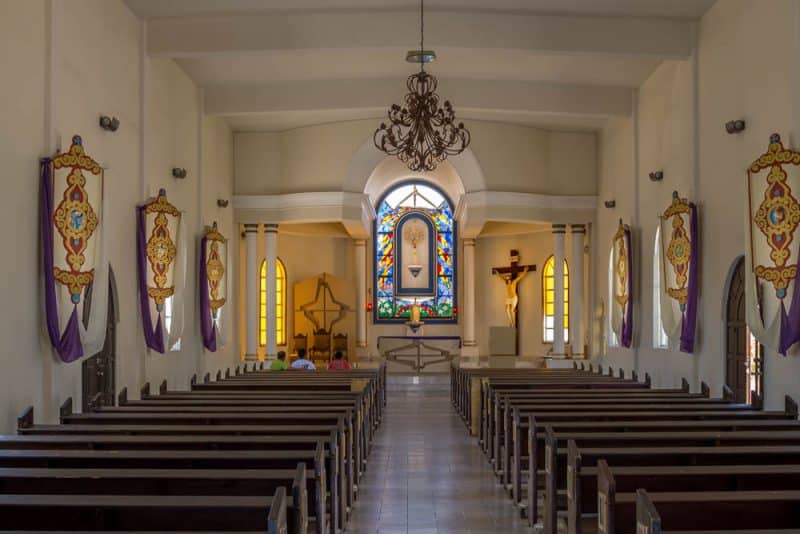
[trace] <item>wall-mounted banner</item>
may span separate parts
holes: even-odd
[[[148,348],[163,354],[167,349],[179,351],[183,327],[183,294],[186,265],[186,239],[181,225],[182,215],[178,209],[168,202],[165,189],[161,189],[157,197],[137,207],[137,267],[139,283],[140,304],[145,341]]]
[[[699,240],[697,206],[673,192],[671,205],[660,215],[660,254],[661,296],[660,301],[662,326],[670,341],[679,341],[680,351],[688,353],[694,353],[697,322],[697,313],[699,270]]]
[[[228,258],[227,241],[218,230],[217,224],[215,221],[212,227],[206,227],[205,231],[200,244],[199,277],[199,297],[201,321],[201,331],[204,347],[213,353],[220,347],[224,346],[223,333],[223,310],[226,303],[228,291]]]
[[[633,295],[631,237],[631,231],[629,225],[624,225],[620,219],[618,229],[613,239],[613,281],[611,309],[612,327],[620,342],[621,346],[628,348],[632,346],[633,338]]]
[[[758,157],[749,167],[747,175],[748,208],[746,254],[746,292],[748,326],[759,342],[783,355],[800,339],[800,292],[798,288],[798,257],[800,253],[800,241],[795,238],[800,219],[800,204],[796,196],[800,191],[800,153],[784,147],[778,134],[773,134],[766,152]]]
[[[46,328],[50,342],[63,362],[72,362],[87,354],[93,354],[101,349],[104,343],[108,282],[108,269],[105,261],[101,220],[104,213],[103,198],[103,170],[95,160],[85,154],[82,138],[75,134],[68,152],[40,160],[40,207]],[[89,290],[93,293],[90,304],[86,297]]]

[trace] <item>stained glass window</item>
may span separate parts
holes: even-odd
[[[554,342],[555,312],[555,261],[554,256],[550,256],[544,266],[542,279],[543,289],[543,323],[544,341],[550,343]],[[564,335],[564,341],[567,342],[569,337],[569,274],[566,260],[565,259],[563,276],[564,280],[564,319],[563,323]]]
[[[276,284],[275,288],[276,300],[276,345],[282,346],[286,344],[286,273],[284,265],[280,259],[276,260]],[[262,261],[260,272],[259,297],[259,342],[261,346],[266,346],[267,342],[267,295],[266,272],[266,261]]]
[[[408,319],[414,304],[419,306],[421,319],[426,322],[453,322],[456,318],[455,282],[456,278],[455,224],[452,203],[443,193],[433,186],[419,182],[404,182],[389,190],[378,204],[374,235],[375,267],[375,284],[374,301],[376,322],[401,322]],[[402,275],[399,260],[399,228],[407,218],[412,217],[423,218],[431,224],[424,227],[432,229],[431,239],[433,255],[431,289],[417,292],[408,288],[398,291]]]

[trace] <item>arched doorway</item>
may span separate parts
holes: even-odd
[[[726,317],[726,383],[733,392],[736,402],[749,403],[753,401],[753,392],[757,395],[759,399],[763,399],[763,346],[750,334],[746,321],[745,272],[744,257],[739,257],[735,262],[729,280],[725,313]]]
[[[101,351],[83,360],[82,365],[82,403],[83,411],[87,412],[91,407],[110,406],[115,405],[115,396],[116,326],[119,318],[117,290],[113,269],[109,267],[108,288],[108,299],[105,342]],[[87,297],[91,307],[91,292]]]

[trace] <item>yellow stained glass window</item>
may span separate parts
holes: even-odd
[[[275,287],[276,305],[276,345],[286,345],[286,273],[284,265],[280,259],[276,260],[276,283]],[[260,272],[259,297],[259,342],[261,346],[266,346],[267,342],[267,288],[266,261],[262,261]]]
[[[543,333],[545,342],[554,342],[555,314],[555,261],[554,256],[550,256],[545,263],[542,276],[543,293]],[[563,325],[564,331],[564,341],[568,343],[569,337],[569,273],[566,259],[564,265],[564,321]]]

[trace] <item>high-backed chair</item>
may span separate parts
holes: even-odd
[[[333,336],[332,348],[331,352],[335,353],[340,350],[343,354],[345,359],[348,359],[348,334],[338,333]]]
[[[314,331],[313,338],[313,345],[310,352],[311,356],[316,360],[329,360],[331,355],[331,336],[329,332],[323,328]]]
[[[297,334],[293,336],[293,352],[296,354],[299,349],[308,350],[308,338],[307,334]]]

